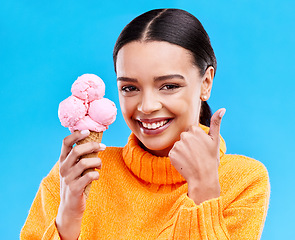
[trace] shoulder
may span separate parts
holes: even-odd
[[[228,176],[229,173],[235,174],[233,175],[240,174],[246,174],[252,176],[257,176],[264,178],[268,178],[268,172],[264,164],[259,161],[249,157],[241,155],[225,154],[222,158],[220,162],[220,168],[221,174],[226,172]]]
[[[42,195],[47,194],[47,193],[53,196],[57,199],[59,199],[60,185],[59,166],[59,162],[56,162],[56,163],[50,171],[47,176],[42,179],[39,189],[40,189]]]
[[[264,201],[269,198],[270,189],[268,172],[265,166],[260,162],[252,158],[240,155],[229,155],[227,154],[222,157],[220,164],[219,171],[219,175],[222,192],[223,197],[228,203],[244,197],[250,198],[254,201],[261,200],[261,205],[263,205]]]

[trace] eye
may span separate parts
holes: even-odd
[[[136,87],[131,85],[126,85],[128,86],[123,86],[121,89],[121,91],[125,92],[129,92],[138,91],[138,89]]]
[[[171,90],[178,89],[180,86],[177,84],[166,84],[159,89],[161,90]]]

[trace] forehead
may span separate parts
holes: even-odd
[[[193,68],[197,67],[193,63],[193,59],[191,53],[187,50],[177,45],[162,41],[157,41],[145,42],[135,41],[129,43],[125,45],[119,50],[117,58],[116,67],[118,76],[128,74],[134,74],[138,72],[145,73],[145,72],[159,74],[164,74],[169,73],[172,71],[178,71],[182,72],[187,70],[189,68]]]

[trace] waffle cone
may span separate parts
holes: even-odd
[[[84,139],[81,140],[76,143],[78,145],[80,145],[89,142],[94,142],[101,143],[102,135],[103,137],[103,132],[98,132],[90,131],[90,132],[89,136]],[[96,153],[90,153],[82,156],[81,158],[93,158],[98,157],[98,154]],[[86,199],[88,198],[91,186],[91,183],[87,185],[84,191],[84,193],[86,197]],[[89,172],[94,171],[94,169],[86,169],[88,170],[84,171],[82,175],[84,175]]]

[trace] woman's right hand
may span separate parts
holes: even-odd
[[[60,158],[59,157],[60,179],[60,203],[56,220],[56,225],[60,236],[62,240],[77,240],[80,234],[83,214],[86,206],[86,198],[84,192],[85,187],[94,180],[98,180],[100,174],[96,171],[91,171],[82,176],[83,172],[88,169],[101,167],[101,160],[98,158],[84,158],[80,159],[82,156],[89,153],[102,151],[105,149],[105,145],[94,142],[90,142],[73,147],[74,144],[88,136],[90,132],[87,130],[82,131],[77,131],[66,137],[63,141]]]

